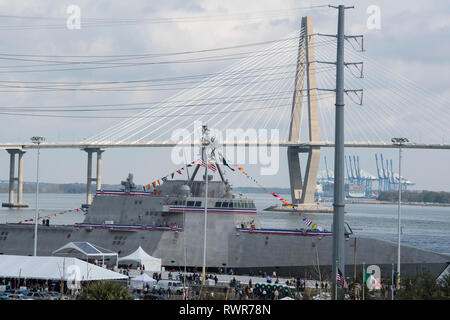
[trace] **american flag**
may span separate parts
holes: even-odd
[[[217,169],[213,162],[208,162],[208,168],[214,172],[216,172]],[[198,160],[197,164],[198,163],[201,166],[206,167],[206,163],[202,160]]]
[[[198,164],[201,166],[206,167],[206,163],[202,160],[198,160],[197,163]]]
[[[338,269],[337,280],[343,288],[347,289],[348,287],[348,286],[342,273],[338,267]]]
[[[208,168],[212,170],[214,172],[216,172],[217,169],[214,163],[213,162],[209,162],[208,164]]]

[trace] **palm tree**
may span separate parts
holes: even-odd
[[[432,300],[436,299],[441,300],[443,299],[446,300],[450,299],[450,275],[445,276],[442,280],[438,281],[437,282],[436,277],[427,272],[422,273],[424,274],[409,277],[407,276],[402,279],[401,287],[398,291],[398,299],[409,300]]]
[[[81,300],[129,300],[133,299],[133,298],[129,290],[121,284],[117,282],[109,281],[100,281],[96,282],[92,282],[88,284],[83,288],[81,293],[78,299]]]

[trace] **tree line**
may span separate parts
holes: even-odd
[[[450,192],[438,191],[440,192],[423,190],[424,191],[408,191],[402,192],[402,202],[409,202],[430,203],[450,203]],[[384,201],[391,201],[393,202],[398,201],[398,192],[396,191],[394,192],[382,192],[377,198],[377,200]]]
[[[65,184],[49,183],[40,183],[39,188],[39,193],[70,193],[68,194],[85,193],[86,191],[86,183],[69,183]],[[35,193],[36,189],[36,184],[32,182],[24,182],[23,187],[23,193]],[[0,193],[9,193],[9,183],[3,181],[0,185]],[[117,189],[121,186],[117,185],[111,185],[103,184],[101,188],[108,189]],[[15,192],[17,192],[17,185],[15,185]],[[95,189],[95,183],[94,186]]]

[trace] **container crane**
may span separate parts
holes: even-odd
[[[326,171],[327,179],[327,183],[329,183],[331,181],[330,178],[328,169],[326,156],[324,156]]]
[[[351,178],[349,171],[347,157],[345,157],[345,165],[346,169],[347,177],[348,182],[350,182]]]
[[[375,154],[376,164],[378,179],[378,193],[381,193],[383,188],[383,179],[380,173],[379,163],[378,162],[378,158],[377,154]]]
[[[390,163],[390,170],[391,178],[391,182],[393,186],[393,190],[397,189],[396,188],[396,184],[394,176],[393,167],[393,163],[391,158]]]
[[[384,155],[380,154],[380,160],[382,168],[383,178],[383,191],[388,191],[389,186],[388,183],[388,179],[385,168],[384,163],[383,156]]]

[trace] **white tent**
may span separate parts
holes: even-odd
[[[148,254],[139,246],[139,248],[134,252],[127,256],[118,259],[120,265],[121,264],[128,264],[139,263],[145,266],[145,271],[161,272],[161,259],[153,257]]]
[[[145,285],[149,285],[150,288],[152,288],[155,284],[157,281],[146,274],[144,273],[130,280],[130,287],[133,289],[143,289]]]
[[[51,255],[60,256],[73,257],[81,259],[100,258],[102,259],[102,263],[105,264],[105,257],[113,257],[116,264],[118,259],[118,254],[112,251],[90,243],[88,242],[71,242],[56,250]]]
[[[449,275],[450,273],[450,265],[448,265],[444,271],[438,276],[437,280],[438,282],[443,280],[445,276]]]
[[[32,279],[55,280],[74,281],[103,280],[128,279],[128,277],[119,273],[91,264],[76,258],[70,257],[40,256],[27,256],[5,255],[0,255],[0,277],[5,278],[21,278]]]

